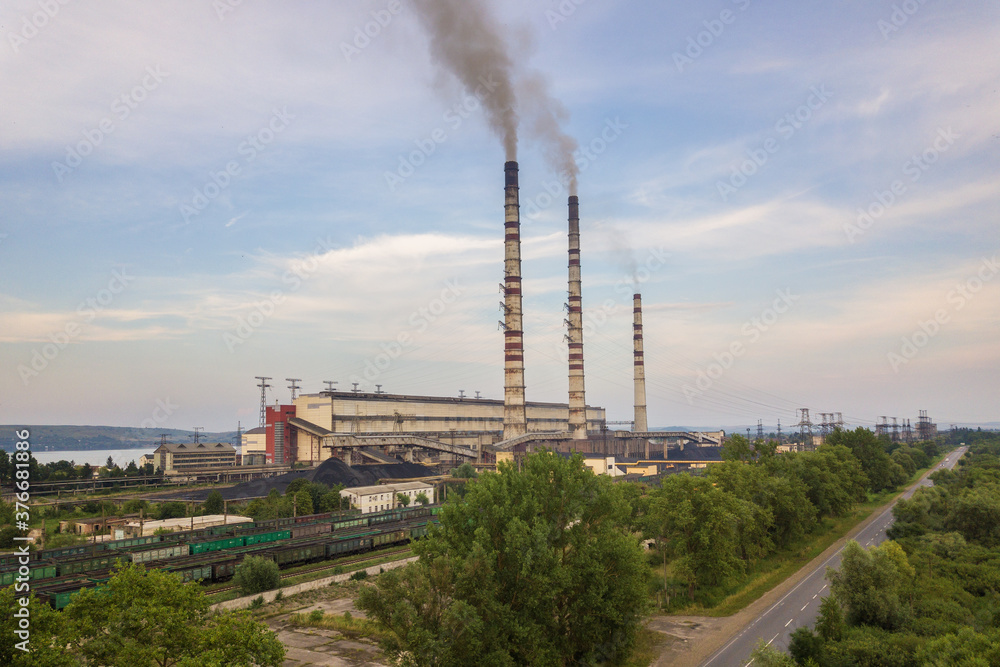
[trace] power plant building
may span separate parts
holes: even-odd
[[[266,455],[268,463],[318,462],[331,458],[331,449],[324,445],[324,439],[332,435],[411,434],[481,453],[484,447],[500,442],[504,437],[504,400],[449,397],[437,397],[358,392],[323,391],[315,394],[301,394],[290,404],[266,408]],[[564,433],[569,430],[569,406],[564,403],[526,402],[525,409],[528,432]],[[603,429],[606,417],[604,408],[586,407],[588,429],[598,433]]]

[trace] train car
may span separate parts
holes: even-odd
[[[299,563],[322,559],[326,557],[326,542],[323,540],[317,540],[312,542],[282,545],[277,547],[269,554],[277,564],[281,567]]]
[[[58,576],[62,577],[74,575],[85,575],[89,573],[102,572],[111,569],[118,560],[129,560],[128,554],[110,551],[92,557],[79,559],[57,561],[58,572]]]
[[[248,535],[236,538],[241,539],[244,541],[239,546],[249,546],[293,538],[293,530],[286,529],[280,530]]]
[[[325,534],[329,534],[332,530],[332,524],[328,522],[324,523],[296,524],[291,530],[291,538],[296,539],[302,537]]]
[[[410,539],[411,529],[394,529],[375,534],[372,538],[372,548],[376,548],[405,542]]]
[[[195,555],[208,552],[223,550],[235,547],[244,546],[245,542],[245,537],[223,537],[223,538],[199,542],[190,543],[190,554]]]
[[[276,529],[286,528],[294,525],[295,519],[291,517],[284,517],[286,518],[281,518],[259,521],[255,522],[255,526],[260,527],[266,527]]]
[[[326,544],[326,557],[331,559],[354,553],[358,553],[370,550],[372,543],[372,537],[369,535],[350,535],[336,539]]]
[[[95,545],[98,550],[114,550],[129,549],[133,547],[144,546],[151,544],[157,544],[163,541],[163,535],[147,535],[149,536],[134,537],[98,543]]]
[[[163,560],[180,556],[185,556],[190,554],[190,545],[186,543],[184,544],[162,544],[154,546],[154,548],[146,548],[130,551],[129,554],[132,563],[148,563],[154,561]]]
[[[55,564],[47,562],[34,562],[28,564],[29,571],[28,580],[33,582],[57,577],[57,568]],[[4,587],[15,584],[20,575],[20,565],[10,565],[0,569],[0,587]]]
[[[167,568],[171,572],[179,574],[184,582],[209,580],[213,580],[213,564],[212,560],[206,558],[193,563],[188,563]]]

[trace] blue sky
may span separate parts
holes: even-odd
[[[257,422],[256,374],[276,377],[271,399],[288,400],[287,376],[316,392],[325,380],[395,393],[502,396],[501,294],[504,153],[476,101],[433,62],[413,5],[379,0],[344,3],[47,3],[7,2],[0,11],[0,356],[0,422],[225,428]],[[490,2],[521,81],[539,73],[568,113],[564,128],[587,152],[579,153],[587,400],[616,420],[631,419],[631,285],[634,274],[643,280],[650,425],[792,424],[796,408],[843,413],[849,423],[869,425],[882,415],[913,419],[922,408],[941,424],[997,421],[1000,317],[998,156],[1000,152],[1000,7],[991,2],[643,2]],[[527,398],[566,401],[562,313],[566,284],[566,195],[536,142],[522,130],[520,152]]]

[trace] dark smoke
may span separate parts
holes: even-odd
[[[519,75],[517,87],[514,83],[517,68],[511,56],[500,25],[489,10],[485,0],[417,0],[414,4],[421,22],[430,36],[430,51],[435,62],[455,75],[469,94],[478,94],[485,109],[489,126],[502,139],[507,160],[517,160],[519,112],[528,119],[527,127],[530,134],[541,141],[546,159],[557,172],[568,179],[569,195],[577,194],[577,167],[573,155],[579,144],[561,129],[568,117],[566,109],[550,95],[546,82],[538,73],[530,72]]]
[[[484,0],[418,0],[414,5],[421,22],[430,36],[430,51],[433,59],[456,76],[471,95],[481,90],[481,102],[485,110],[489,126],[502,140],[507,160],[517,160],[518,117],[516,111],[516,97],[512,83],[513,64],[504,41],[500,36],[497,22],[485,5]]]
[[[568,180],[569,195],[577,195],[578,168],[573,156],[578,147],[577,141],[563,131],[563,125],[568,119],[569,113],[559,101],[551,97],[546,82],[537,72],[524,77],[519,88],[523,112],[530,117],[529,132],[542,141],[544,157],[560,176],[565,175]]]

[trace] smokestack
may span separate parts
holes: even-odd
[[[648,432],[648,427],[646,409],[646,397],[643,348],[641,294],[634,293],[634,319],[633,323],[634,359],[634,432]]]
[[[580,252],[579,210],[578,197],[574,195],[568,198],[569,215],[568,220],[568,316],[569,412],[569,429],[574,440],[587,440],[587,427],[584,378],[582,307]]]
[[[518,186],[518,163],[509,160],[505,165],[505,281],[503,286],[505,297],[504,307],[505,355],[504,431],[503,436],[505,440],[525,434],[527,430],[525,407],[523,349],[520,237]]]

